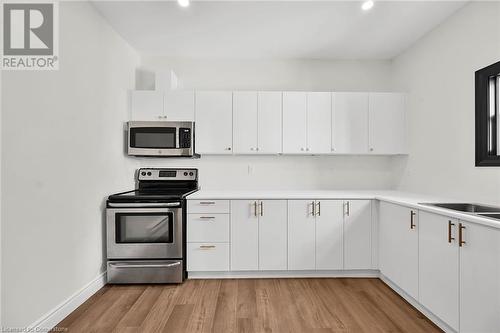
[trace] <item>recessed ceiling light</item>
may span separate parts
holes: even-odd
[[[361,8],[366,11],[371,9],[374,5],[374,2],[372,0],[368,0],[366,1],[362,4]]]
[[[190,3],[190,0],[177,0],[178,4],[182,7],[188,7]]]

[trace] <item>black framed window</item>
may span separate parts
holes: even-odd
[[[476,133],[476,166],[500,166],[500,62],[498,62],[475,72],[475,77]]]

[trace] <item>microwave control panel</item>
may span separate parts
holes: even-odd
[[[179,128],[179,148],[191,148],[191,129],[189,128]]]

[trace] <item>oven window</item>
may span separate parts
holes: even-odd
[[[169,212],[170,213],[126,213],[128,214],[120,213],[116,214],[116,243],[173,243],[173,213]]]
[[[144,148],[165,149],[169,149],[176,148],[176,127],[139,127],[137,128],[131,128],[130,139],[130,144],[132,148]]]

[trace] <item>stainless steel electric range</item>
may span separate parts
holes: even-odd
[[[181,283],[186,277],[186,236],[186,207],[185,196],[198,190],[198,173],[196,169],[144,168],[138,170],[136,177],[137,181],[137,188],[131,191],[115,194],[108,197],[106,211],[107,255],[107,277],[108,283]]]

